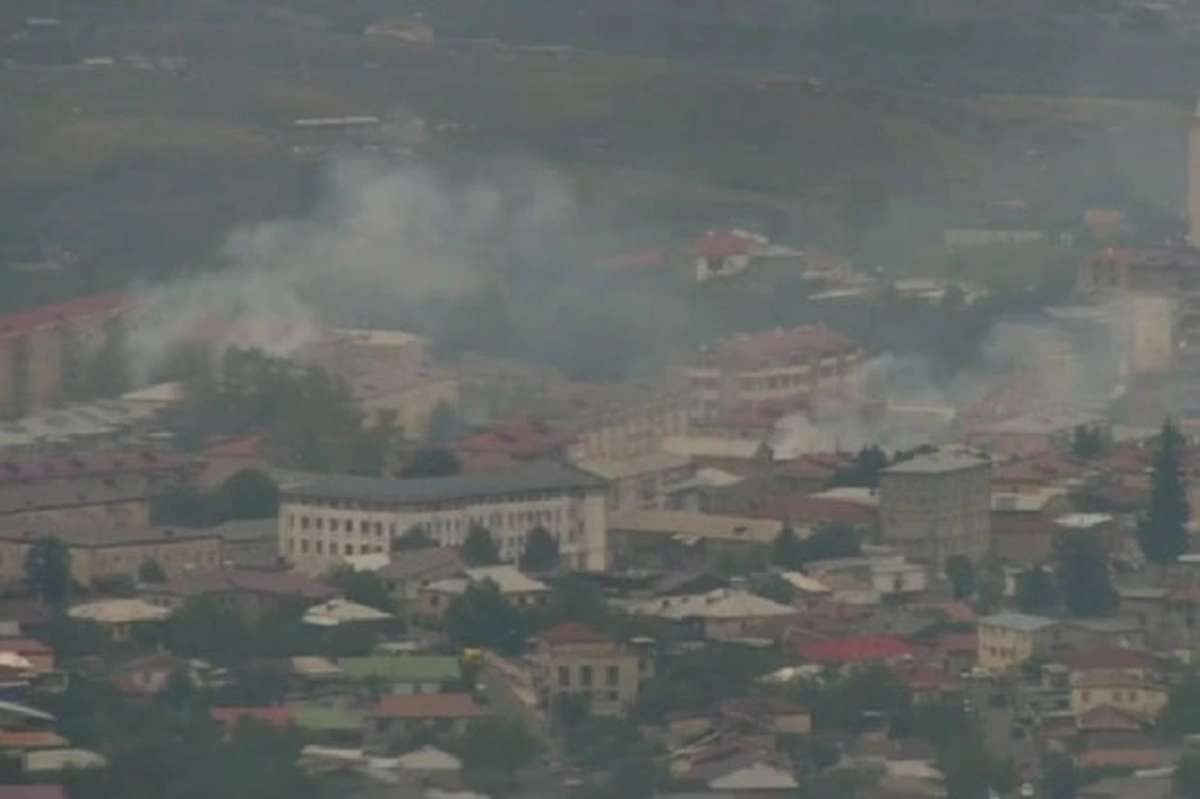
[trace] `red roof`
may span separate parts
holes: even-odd
[[[914,656],[916,652],[914,648],[895,636],[876,635],[848,637],[818,642],[799,647],[797,654],[805,661],[830,664],[843,664],[895,659]]]
[[[69,799],[63,786],[56,784],[30,784],[28,785],[0,785],[0,799]]]
[[[135,303],[130,299],[122,295],[101,295],[81,298],[53,305],[45,306],[0,317],[0,336],[19,334],[43,327],[52,326],[67,321],[95,315],[108,314],[134,307]]]
[[[45,643],[34,639],[26,638],[0,638],[0,652],[11,652],[23,655],[27,654],[40,655],[48,655],[53,654],[53,649]]]
[[[456,451],[465,456],[488,454],[502,454],[517,458],[530,458],[549,454],[561,448],[565,442],[566,436],[550,424],[538,421],[509,421],[495,424],[488,430],[460,441],[455,447]]]
[[[740,335],[720,340],[700,350],[698,364],[734,370],[751,370],[775,366],[798,365],[815,359],[856,353],[860,348],[856,342],[821,325],[807,325],[796,328],[762,333]]]
[[[573,622],[567,622],[542,631],[537,636],[538,640],[545,644],[553,646],[580,644],[596,644],[611,643],[611,639],[602,633],[579,623]]]
[[[11,459],[0,461],[0,484],[5,484],[35,480],[152,472],[178,469],[197,465],[196,460],[164,451],[103,451],[85,452],[67,457],[48,459]]]
[[[210,715],[213,720],[229,728],[236,727],[244,719],[251,719],[263,724],[275,727],[287,727],[293,723],[293,716],[289,709],[282,707],[219,707],[211,709]]]
[[[409,694],[386,696],[373,706],[366,709],[366,716],[378,718],[409,719],[452,719],[475,718],[484,715],[484,711],[475,701],[473,697],[467,694]]]
[[[722,258],[740,255],[747,255],[766,244],[766,240],[761,237],[741,231],[733,230],[724,232],[711,232],[688,243],[684,248],[684,254],[690,257]]]
[[[1152,669],[1156,664],[1154,657],[1151,653],[1145,650],[1118,648],[1114,647],[1073,652],[1066,656],[1063,663],[1072,670],[1111,669]]]
[[[1137,715],[1121,709],[1105,705],[1093,708],[1080,715],[1077,720],[1077,729],[1087,731],[1141,731],[1146,721]]]
[[[205,450],[203,457],[256,458],[261,455],[265,438],[260,435],[250,435],[229,440]]]

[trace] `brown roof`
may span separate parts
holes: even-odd
[[[1140,731],[1146,720],[1133,713],[1106,705],[1094,708],[1080,715],[1077,720],[1077,729],[1084,731]]]
[[[553,646],[580,644],[597,644],[612,643],[611,639],[602,633],[577,622],[567,622],[542,631],[537,636],[538,640],[545,644]]]
[[[320,601],[336,596],[339,592],[330,586],[299,574],[287,572],[272,572],[249,570],[215,570],[180,575],[163,584],[147,588],[148,593],[187,597],[226,593],[264,594],[278,596],[291,596]]]
[[[0,731],[0,750],[15,749],[23,749],[27,750],[59,748],[67,746],[69,742],[61,735],[53,731],[45,730],[36,730],[32,731]]]
[[[42,655],[47,654],[53,654],[53,649],[46,644],[36,639],[24,638],[0,638],[0,652],[12,652],[23,655],[28,654]]]
[[[1120,670],[1106,669],[1083,671],[1074,682],[1074,687],[1081,688],[1132,688],[1166,690],[1163,686],[1144,680]]]
[[[1064,664],[1072,670],[1113,669],[1152,669],[1156,664],[1153,654],[1145,650],[1118,648],[1104,648],[1072,652],[1064,658]]]
[[[35,526],[5,524],[0,530],[0,540],[15,542],[34,541],[44,536],[53,536],[71,547],[96,548],[145,544],[159,544],[182,540],[194,541],[219,538],[218,532],[211,529],[132,527],[101,528],[100,526],[72,529],[50,526],[40,529]]]
[[[384,578],[400,580],[419,576],[434,571],[463,568],[465,564],[454,549],[443,547],[429,547],[420,549],[391,553],[389,563],[378,570],[377,574]]]
[[[1174,753],[1166,750],[1151,748],[1112,748],[1110,749],[1097,749],[1084,753],[1076,758],[1076,765],[1082,767],[1120,767],[1138,769],[1154,769],[1166,767],[1175,761]]]
[[[0,484],[42,480],[52,480],[91,476],[112,476],[121,474],[144,473],[197,467],[201,463],[195,459],[160,450],[139,451],[103,451],[80,453],[68,457],[52,458],[11,458],[0,462]]]
[[[0,799],[69,799],[63,786],[55,784],[31,784],[29,785],[0,785]]]
[[[467,694],[411,694],[387,696],[374,706],[367,708],[366,713],[367,717],[399,719],[457,719],[476,718],[484,715],[484,711],[475,701],[473,697]]]

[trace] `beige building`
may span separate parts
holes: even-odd
[[[977,660],[979,667],[996,674],[1018,667],[1031,658],[1048,656],[1054,647],[1060,634],[1059,622],[1043,617],[1011,612],[1003,612],[980,618],[977,627]]]
[[[1106,670],[1093,670],[1071,676],[1071,709],[1077,716],[1101,707],[1109,707],[1133,714],[1144,719],[1155,719],[1167,703],[1168,690],[1164,685],[1150,680],[1142,675],[1118,669]]]
[[[455,599],[464,594],[471,586],[489,582],[493,583],[507,602],[518,610],[533,611],[545,608],[551,591],[546,584],[525,575],[510,565],[466,569],[459,575],[429,582],[416,589],[415,615],[420,619],[431,622],[440,622]]]
[[[541,702],[549,708],[558,697],[573,696],[585,698],[592,713],[602,715],[621,714],[636,700],[641,682],[653,676],[653,653],[621,644],[598,632],[574,622],[559,625],[539,633],[531,657],[534,673],[534,684]]]
[[[940,569],[947,558],[960,554],[976,562],[990,548],[991,496],[991,462],[987,456],[966,447],[946,447],[897,463],[883,471],[880,484],[879,520],[882,543],[897,547],[913,561],[933,564]]]
[[[178,528],[157,528],[77,529],[45,528],[39,532],[9,529],[0,531],[0,580],[11,585],[25,579],[24,567],[25,557],[35,541],[44,536],[52,536],[61,540],[68,546],[71,558],[71,571],[74,581],[87,588],[100,580],[118,578],[136,579],[139,568],[148,561],[158,563],[169,577],[176,577],[191,569],[216,569],[222,562],[222,539],[215,531]]]
[[[800,613],[797,609],[745,591],[722,588],[702,594],[660,597],[652,599],[630,601],[624,606],[629,612],[651,616],[681,624],[706,639],[730,641],[753,639],[776,639],[785,629],[798,621]]]
[[[574,462],[592,459],[624,460],[644,457],[658,452],[664,437],[687,435],[692,408],[688,392],[669,385],[630,383],[609,385],[573,383],[549,391],[534,408],[533,416],[550,422],[569,436],[567,455]]]
[[[792,400],[821,392],[855,396],[861,392],[865,354],[857,343],[822,326],[813,325],[759,334],[747,334],[721,340],[701,348],[689,363],[679,369],[680,375],[690,391],[696,412],[704,418],[739,405]]]
[[[548,530],[559,544],[562,562],[569,568],[601,572],[606,566],[606,485],[602,480],[578,469],[554,464],[540,464],[512,470],[447,477],[412,479],[371,478],[335,475],[317,477],[282,485],[279,536],[280,555],[300,570],[314,575],[342,562],[345,556],[388,552],[391,540],[418,525],[441,546],[461,546],[472,525],[481,525],[491,533],[504,560],[514,562],[521,556],[528,531],[540,526]]]
[[[587,459],[576,462],[578,467],[608,482],[608,507],[610,511],[667,509],[672,496],[695,480],[696,466],[687,458],[662,452],[658,452],[627,460]]]

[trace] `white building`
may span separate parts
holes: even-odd
[[[491,533],[504,559],[512,562],[520,558],[528,532],[542,526],[559,542],[562,561],[566,567],[597,572],[606,568],[606,482],[578,469],[555,465],[537,465],[514,470],[436,478],[402,479],[343,476],[322,476],[282,486],[279,537],[280,555],[302,572],[317,574],[343,561],[346,556],[388,552],[391,540],[417,525],[442,546],[461,546],[472,525],[481,525]]]

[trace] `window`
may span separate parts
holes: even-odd
[[[300,549],[301,553],[307,553],[309,550],[309,541],[306,539],[300,539]]]
[[[315,554],[323,554],[323,540],[315,540]]]
[[[1081,701],[1084,703],[1089,703],[1091,696],[1090,691],[1083,691],[1081,695]]]
[[[360,533],[365,534],[369,532],[369,522],[363,519],[360,523]]]
[[[302,516],[300,520],[300,526],[302,530],[309,530],[309,516]]]
[[[584,666],[580,667],[580,685],[586,688],[590,688],[593,683],[593,670],[591,666]]]
[[[619,668],[615,665],[610,665],[606,667],[606,684],[611,687],[619,685]]]
[[[347,555],[352,555],[354,552],[352,544],[344,544],[344,553]]]
[[[608,691],[606,695],[608,701],[612,703],[616,703],[619,699],[619,695],[617,691]]]
[[[561,687],[568,687],[570,684],[570,668],[567,666],[560,666],[558,669],[558,685]]]

